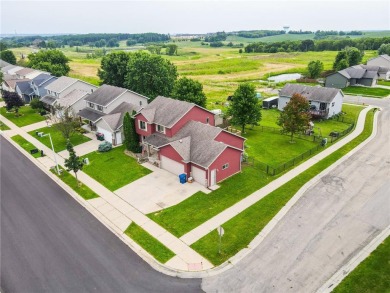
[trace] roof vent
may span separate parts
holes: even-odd
[[[182,139],[180,139],[179,142],[182,143]]]

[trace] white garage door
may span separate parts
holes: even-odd
[[[183,174],[184,172],[184,165],[173,160],[164,156],[161,156],[161,168],[170,172],[176,175]]]
[[[99,127],[97,128],[97,132],[103,133],[104,135],[105,142],[106,141],[112,143],[112,134],[111,132]]]
[[[117,145],[122,144],[122,136],[121,132],[117,132],[116,135],[116,143]]]
[[[206,171],[201,169],[194,166],[192,166],[191,170],[191,174],[195,181],[205,186],[206,184]]]

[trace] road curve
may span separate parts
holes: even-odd
[[[191,279],[181,279],[167,276],[157,272],[145,262],[47,176],[0,135],[1,165],[0,173],[1,181],[1,226],[0,291],[4,293],[11,292],[21,293],[64,292],[135,292],[200,292],[201,280]]]
[[[314,292],[320,287],[340,268],[361,249],[390,224],[390,127],[390,118],[389,99],[377,100],[372,103],[386,108],[379,115],[379,126],[377,136],[359,151],[333,170],[307,191],[267,237],[254,251],[240,262],[232,269],[214,277],[203,279],[202,288],[207,292]],[[359,100],[368,103],[373,99]]]

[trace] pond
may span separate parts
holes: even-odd
[[[273,76],[268,78],[269,81],[277,82],[281,82],[294,80],[298,79],[302,77],[302,75],[298,73],[294,73],[290,74],[284,74]]]

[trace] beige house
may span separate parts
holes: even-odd
[[[390,80],[390,56],[389,56],[386,54],[376,57],[371,59],[367,61],[367,66],[376,67],[378,67],[379,79]]]

